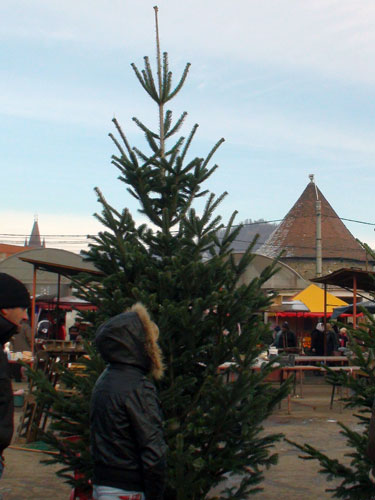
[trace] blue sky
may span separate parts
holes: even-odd
[[[213,160],[221,166],[206,185],[215,194],[229,193],[219,210],[225,222],[234,210],[240,211],[237,220],[262,218],[272,220],[283,218],[309,182],[308,175],[314,173],[317,184],[340,217],[375,223],[373,208],[375,142],[374,137],[375,95],[375,4],[367,0],[238,0],[233,2],[214,0],[177,2],[162,0],[158,3],[162,50],[169,52],[170,66],[177,80],[187,61],[192,64],[187,82],[179,96],[169,104],[176,117],[185,109],[189,113],[184,133],[196,122],[200,125],[192,153],[202,157],[221,136],[226,139]],[[30,233],[34,215],[38,213],[40,232],[46,235],[74,235],[94,232],[99,228],[91,214],[100,209],[92,188],[99,186],[110,203],[119,208],[128,206],[136,217],[137,205],[117,178],[118,172],[109,161],[115,149],[107,133],[113,131],[112,119],[115,115],[131,142],[139,146],[144,144],[142,135],[130,119],[135,116],[156,129],[158,111],[138,83],[130,66],[133,61],[141,68],[144,55],[155,56],[153,0],[64,1],[50,0],[2,0],[0,7],[0,158],[2,177],[0,242],[23,243],[22,235]],[[375,246],[374,226],[346,223],[354,235]],[[79,251],[83,238],[47,238],[47,245]]]

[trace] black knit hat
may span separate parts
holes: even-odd
[[[13,277],[5,273],[0,273],[0,308],[3,309],[19,307],[24,308],[28,308],[30,305],[30,296],[28,291],[24,285],[20,281]]]

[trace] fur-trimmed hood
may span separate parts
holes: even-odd
[[[163,373],[163,367],[161,353],[160,349],[157,343],[159,332],[157,325],[152,321],[146,309],[141,303],[137,303],[129,310],[110,319],[101,325],[96,334],[95,340],[98,350],[105,361],[111,364],[118,363],[136,366],[147,373],[151,373],[155,379],[160,379]]]

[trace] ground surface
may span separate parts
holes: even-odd
[[[347,450],[344,439],[339,433],[339,429],[336,423],[338,419],[353,428],[358,425],[350,410],[343,410],[340,403],[335,402],[332,411],[329,407],[331,388],[323,383],[325,381],[318,378],[314,380],[307,380],[304,386],[304,399],[292,398],[291,414],[288,415],[286,402],[282,402],[282,407],[265,424],[266,433],[283,433],[292,440],[302,443],[307,442],[326,452],[332,457],[342,458]],[[333,484],[328,483],[323,475],[318,474],[318,464],[311,461],[306,462],[298,458],[298,451],[283,440],[276,446],[279,457],[279,464],[265,473],[264,491],[251,497],[255,500],[291,499],[296,500],[323,500],[332,498],[332,495],[324,491]],[[9,449],[5,452],[7,467],[0,484],[0,492],[5,500],[68,500],[72,489],[56,476],[54,467],[40,465],[41,454],[13,449]],[[301,405],[302,402],[315,405],[316,409]],[[19,417],[20,410],[16,413]]]
[[[351,428],[358,428],[357,420],[353,415],[351,410],[343,409],[343,405],[335,399],[332,410],[330,408],[331,386],[325,384],[323,377],[309,377],[304,383],[304,398],[292,397],[291,414],[288,414],[286,401],[282,402],[282,407],[265,422],[264,426],[266,434],[277,433],[283,433],[288,439],[302,444],[307,443],[327,454],[332,458],[342,459],[348,463],[348,459],[344,456],[347,450],[345,439],[339,432],[337,421],[343,422]],[[275,451],[280,455],[278,464],[265,472],[265,480],[262,485],[263,491],[248,498],[256,500],[322,500],[334,498],[325,489],[333,487],[334,483],[326,481],[326,476],[318,473],[319,467],[318,462],[301,460],[298,456],[301,452],[283,440],[276,445]],[[304,405],[301,403],[314,405],[316,409]]]

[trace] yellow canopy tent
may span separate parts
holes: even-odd
[[[324,290],[313,284],[311,284],[304,290],[293,297],[293,300],[298,300],[304,303],[309,309],[311,313],[324,313]],[[337,307],[347,305],[347,303],[331,294],[327,292],[326,295],[326,313],[332,313],[334,308]]]

